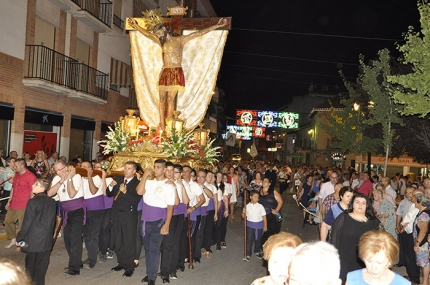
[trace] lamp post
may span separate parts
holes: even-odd
[[[358,130],[356,141],[359,142],[358,147],[359,152],[360,156],[359,169],[359,173],[361,173],[362,169],[362,151],[361,147],[362,141],[362,135],[360,125],[360,105],[356,103],[354,103],[353,108],[357,113],[357,132]]]

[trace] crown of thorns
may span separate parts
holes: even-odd
[[[147,10],[146,12],[142,12],[144,18],[146,23],[146,30],[147,30],[152,33],[156,32],[155,31],[163,26],[162,21],[163,15],[162,17],[161,10],[162,9],[156,9],[154,10]]]

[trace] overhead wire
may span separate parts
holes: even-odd
[[[335,76],[334,75],[318,74],[314,73],[302,72],[293,71],[276,69],[268,68],[255,67],[251,66],[238,65],[225,63],[225,64],[222,65],[226,66],[241,67],[245,68],[261,70],[272,71],[286,73],[298,74],[305,75],[317,76],[326,77],[339,78],[339,79],[343,78],[339,75]],[[350,79],[354,79],[356,78],[350,77],[346,77],[345,78]]]

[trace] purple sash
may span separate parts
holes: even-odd
[[[143,222],[142,231],[142,235],[145,236],[145,230],[146,222],[149,222],[161,220],[160,224],[157,226],[161,227],[164,223],[166,218],[167,212],[167,208],[163,208],[155,207],[149,205],[144,202],[143,201],[142,215],[141,219]]]
[[[60,201],[63,212],[63,228],[67,223],[68,213],[82,208],[84,211],[84,216],[83,223],[85,226],[86,220],[86,206],[85,202],[84,197],[81,197],[76,199],[64,201]]]
[[[201,209],[201,216],[207,216],[207,208],[209,207],[205,206],[202,206]]]
[[[258,237],[258,232],[257,230],[260,230],[264,228],[264,223],[263,221],[257,222],[247,221],[247,226],[251,228],[256,230],[255,232],[255,238],[256,240],[260,237]]]
[[[113,197],[102,196],[104,197],[104,208],[107,209],[111,209],[112,207],[113,201]]]
[[[209,205],[208,203],[207,209],[208,211],[213,210],[215,209],[214,200],[214,198],[210,198]]]
[[[197,220],[197,216],[201,215],[202,211],[201,207],[199,207],[195,209],[190,215],[190,219],[191,221],[195,221]]]
[[[177,215],[184,214],[185,216],[187,208],[185,204],[181,203],[180,203],[176,206],[174,206],[173,216]]]
[[[221,200],[221,204],[218,211],[218,216],[220,217],[224,217],[224,213],[226,209],[224,204],[224,200]]]
[[[86,207],[88,211],[97,210],[103,210],[105,209],[105,205],[103,195],[101,195],[87,199],[85,199]]]
[[[142,197],[138,204],[137,211],[142,211],[143,207],[143,197]]]

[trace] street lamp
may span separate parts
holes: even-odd
[[[359,141],[358,147],[360,155],[359,169],[359,173],[361,173],[362,169],[362,151],[361,147],[362,143],[362,135],[360,125],[360,105],[356,103],[354,103],[353,108],[357,113],[357,128],[358,132],[357,134],[358,136],[356,140]]]

